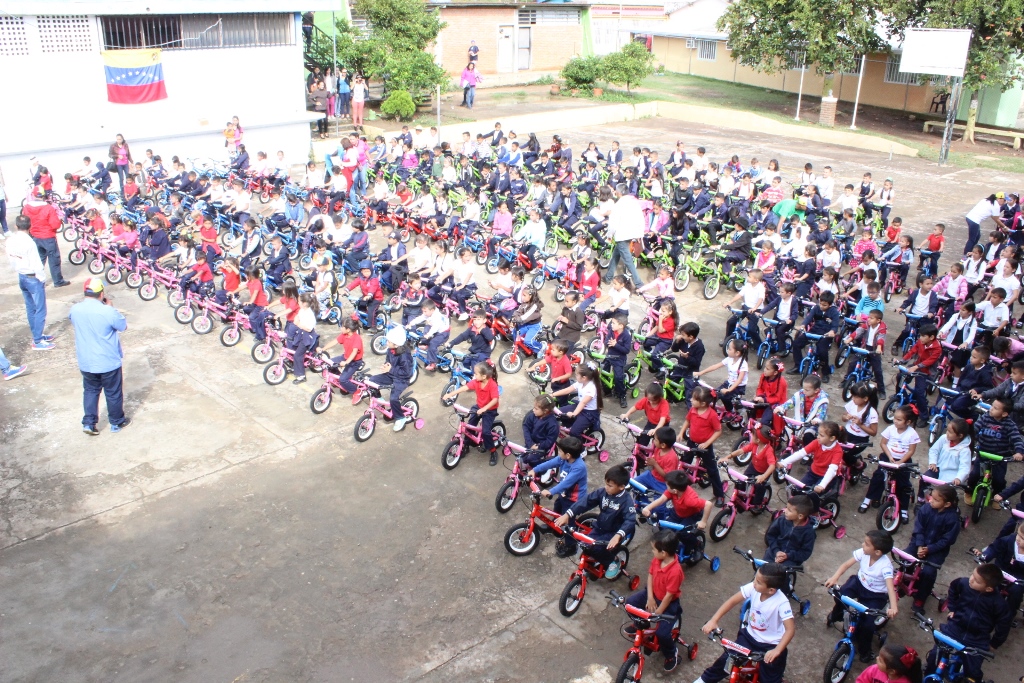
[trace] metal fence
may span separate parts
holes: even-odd
[[[207,49],[262,46],[291,45],[295,42],[292,15],[287,13],[250,13],[246,14],[232,14],[113,16],[102,16],[104,50],[149,48],[176,49]]]

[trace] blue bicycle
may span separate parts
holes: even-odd
[[[896,409],[903,406],[914,404],[912,382],[912,380],[917,377],[923,375],[923,373],[911,373],[906,366],[899,364],[893,360],[893,364],[897,369],[899,373],[896,384],[896,391],[890,400],[886,403],[882,412],[882,416],[888,424],[892,424],[895,414]]]
[[[800,363],[799,368],[802,381],[812,374],[817,374],[822,367],[823,363],[828,367],[829,361],[827,357],[823,359],[818,357],[816,342],[824,337],[824,335],[810,333],[804,332],[806,338],[810,343],[806,346],[807,353]]]
[[[456,350],[450,350],[438,355],[438,369],[450,373],[451,377],[441,392],[442,397],[467,384],[473,378],[473,370],[465,365],[464,360],[467,354]],[[446,400],[442,398],[440,403],[449,408],[457,399]]]
[[[844,637],[837,644],[825,666],[823,679],[824,683],[841,683],[846,677],[853,663],[856,653],[855,641],[853,637],[860,616],[864,615],[874,619],[876,629],[885,624],[888,619],[887,614],[884,610],[872,609],[868,608],[859,602],[841,594],[838,588],[832,586],[827,592],[842,603],[845,611],[843,622]],[[874,636],[878,638],[880,647],[886,642],[887,636],[886,632],[876,630]]]
[[[959,416],[950,413],[949,406],[952,401],[960,396],[961,392],[955,389],[945,387],[933,382],[929,382],[929,386],[934,386],[938,389],[940,396],[936,403],[929,411],[928,436],[928,444],[932,445],[945,433],[947,423],[952,419]]]
[[[919,333],[919,329],[922,325],[921,321],[925,319],[925,316],[919,316],[908,313],[904,313],[910,326],[910,330],[906,338],[899,349],[900,353],[905,356],[917,341]],[[895,346],[892,351],[896,352]]]
[[[994,660],[995,656],[992,652],[965,645],[943,633],[938,629],[934,627],[932,619],[927,619],[917,614],[912,614],[913,618],[917,621],[921,629],[931,633],[938,652],[935,672],[924,677],[924,683],[965,683],[969,680],[964,670],[963,656],[978,656],[989,661]]]
[[[802,599],[795,593],[796,578],[797,574],[804,571],[802,567],[790,566],[783,565],[787,575],[788,586],[783,589],[784,594],[792,601],[796,603],[799,608],[800,616],[806,616],[810,611],[812,604],[809,599]],[[756,574],[759,568],[767,563],[765,560],[755,557],[752,550],[743,550],[737,546],[734,546],[733,551],[738,554],[748,562]]]
[[[779,339],[777,332],[777,327],[781,324],[779,320],[767,319],[762,317],[761,320],[765,325],[765,334],[763,339],[757,350],[756,364],[758,369],[762,369],[768,358],[774,355],[784,359],[790,352],[792,344],[792,339],[788,334]]]
[[[881,384],[883,378],[875,378],[869,358],[871,350],[858,347],[846,346],[840,353],[840,357],[844,352],[848,358],[851,353],[855,356],[853,363],[842,383],[843,401],[851,400],[853,386],[860,382],[873,381],[877,384]],[[835,367],[841,367],[838,356]]]
[[[739,309],[730,307],[729,310],[734,318],[737,318],[737,323],[731,335],[725,339],[722,348],[724,356],[731,341],[745,342],[748,347],[750,346],[751,337],[750,330],[750,321],[746,316],[749,311],[745,309]]]

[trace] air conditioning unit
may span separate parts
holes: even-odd
[[[686,48],[689,49],[694,49],[697,47],[697,43],[696,39],[692,38],[688,38],[686,41]]]

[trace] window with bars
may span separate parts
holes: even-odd
[[[697,59],[700,61],[716,61],[717,57],[717,47],[718,41],[712,40],[697,40]]]
[[[39,15],[37,19],[41,51],[45,53],[74,53],[91,52],[93,48],[93,21],[85,15]]]
[[[24,21],[24,17],[18,16],[0,15],[0,56],[29,56],[29,50]]]
[[[860,76],[862,57],[861,55],[856,55],[854,65],[851,69],[841,72],[845,75]]]
[[[900,73],[901,59],[901,54],[891,54],[887,57],[884,83],[918,85],[920,84],[920,75],[912,73]]]
[[[113,16],[103,17],[104,49],[130,49],[150,47],[161,47],[165,49],[206,49],[236,47],[288,45],[294,44],[291,15],[284,13],[249,13],[251,14],[132,16]]]
[[[518,24],[522,26],[537,24],[537,10],[522,9],[518,11]]]
[[[800,71],[805,71],[807,67],[805,62],[806,54],[803,50],[787,50],[786,55],[787,61],[792,65],[791,70]]]
[[[567,9],[563,8],[553,9],[544,8],[537,10],[537,19],[535,23],[539,24],[556,25],[578,25],[580,22],[580,11],[577,9]]]

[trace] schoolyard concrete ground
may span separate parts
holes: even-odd
[[[472,454],[452,473],[440,468],[440,453],[451,434],[450,413],[437,402],[444,378],[424,375],[413,388],[427,426],[396,435],[384,427],[366,444],[355,444],[351,429],[362,411],[339,399],[320,417],[307,407],[316,384],[267,386],[249,355],[249,339],[232,350],[175,322],[163,298],[146,304],[121,284],[109,292],[130,323],[124,336],[126,405],[135,423],[113,435],[103,417],[98,438],[81,433],[81,388],[67,311],[79,298],[86,271],[64,263],[73,286],[49,291],[49,331],[57,336],[56,351],[31,352],[20,293],[9,268],[0,269],[0,342],[15,363],[29,362],[31,373],[0,386],[0,594],[0,681],[221,681],[228,682],[411,681],[610,681],[629,645],[618,634],[623,615],[607,607],[607,590],[627,591],[624,582],[591,582],[581,613],[568,620],[557,612],[557,598],[573,569],[546,536],[534,556],[514,559],[501,547],[503,532],[528,514],[524,504],[501,516],[492,503],[511,463],[489,468],[483,455]],[[669,152],[677,139],[706,146],[713,158],[777,158],[790,179],[806,161],[835,168],[837,185],[857,181],[864,170],[896,179],[898,214],[918,239],[938,220],[947,224],[953,254],[966,238],[963,215],[982,195],[1021,187],[1022,176],[941,169],[928,162],[714,128],[713,123],[685,128],[654,119],[582,130],[538,131],[542,140],[563,132],[577,151],[594,139],[603,149],[612,138]],[[704,563],[688,572],[683,595],[685,636],[703,643],[697,660],[664,677],[659,656],[651,657],[645,679],[691,682],[720,652],[697,633],[719,604],[752,576],[749,567],[730,551],[734,545],[762,552],[766,519],[742,515],[727,540],[708,549],[723,559],[717,576]],[[855,514],[864,485],[845,494],[841,518],[849,533],[841,542],[824,530],[797,588],[814,602],[791,647],[788,680],[802,683],[820,680],[824,661],[840,635],[821,626],[829,601],[820,585],[859,544],[875,517]],[[692,288],[678,296],[683,319],[700,321],[712,363],[723,334],[725,293],[708,303]],[[981,523],[963,534],[941,574],[936,593],[972,567],[962,550],[989,542],[1007,514],[990,510]],[[514,441],[533,397],[524,375],[504,376],[501,415]],[[1023,632],[1016,628],[986,675],[998,682],[1017,680]],[[913,626],[905,599],[889,637],[927,652],[929,637]],[[630,570],[644,572],[650,560],[649,530],[638,531]],[[605,419],[613,465],[627,452],[620,427]],[[606,464],[590,462],[590,486],[599,486]],[[724,453],[737,436],[727,431],[717,451]],[[558,308],[544,291],[548,320]],[[729,633],[738,626],[735,614],[722,621]],[[896,542],[906,545],[910,531],[901,529]]]

